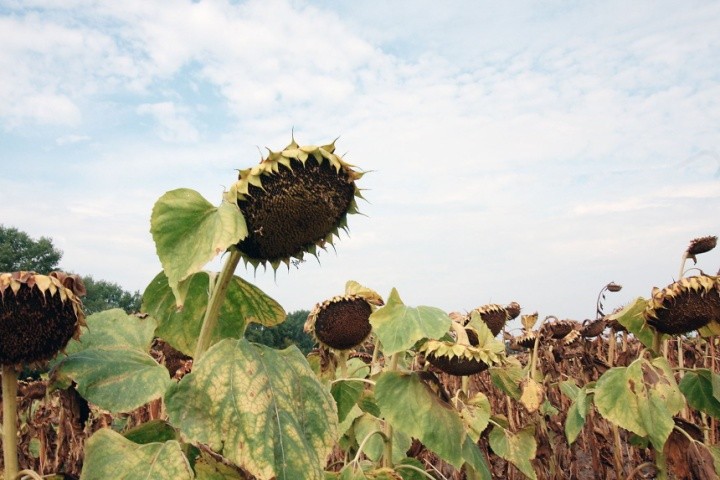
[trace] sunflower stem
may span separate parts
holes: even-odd
[[[214,284],[210,286],[210,296],[204,318],[195,352],[194,359],[199,359],[202,355],[210,346],[212,335],[217,326],[220,310],[229,285],[242,254],[237,249],[232,249],[224,265],[219,277]]]
[[[383,432],[385,436],[384,450],[383,451],[382,466],[386,468],[392,468],[393,464],[392,457],[393,447],[392,443],[393,429],[391,424],[386,419],[383,428]],[[386,366],[388,371],[392,371],[397,370],[398,360],[398,353],[395,353],[390,356],[390,363],[389,367]]]
[[[16,423],[17,415],[17,372],[13,365],[2,365],[2,388],[3,410],[3,440],[4,478],[11,479],[15,479],[17,475],[18,469],[17,433],[17,427]]]

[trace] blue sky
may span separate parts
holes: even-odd
[[[39,236],[50,236],[64,252],[62,267],[142,290],[160,269],[148,228],[152,204],[167,190],[189,186],[215,203],[240,170],[256,163],[264,146],[277,150],[289,142],[292,128],[299,143],[320,144],[340,136],[336,146],[348,161],[372,172],[359,181],[368,201],[359,205],[366,216],[353,216],[336,249],[287,272],[239,271],[290,310],[304,309],[341,292],[350,278],[386,294],[395,286],[406,303],[466,311],[483,304],[518,301],[525,311],[580,320],[593,315],[598,290],[610,280],[625,285],[605,303],[611,309],[676,279],[680,257],[692,237],[720,234],[720,6],[717,2],[639,2],[299,1],[196,2],[0,0],[0,193],[0,222]],[[700,256],[698,266],[714,274],[720,266],[720,250]]]

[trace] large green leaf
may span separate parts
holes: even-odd
[[[516,433],[513,433],[506,429],[494,426],[489,435],[489,444],[492,449],[497,455],[513,464],[525,475],[534,480],[538,479],[532,465],[531,460],[535,457],[537,446],[532,427],[524,429]]]
[[[613,314],[608,317],[609,320],[616,320],[641,341],[645,347],[652,348],[653,344],[653,329],[646,324],[642,314],[647,304],[647,300],[639,296],[631,303],[626,306],[618,312]]]
[[[84,463],[81,475],[81,480],[105,480],[110,478],[121,480],[151,479],[158,480],[192,480],[194,476],[189,464],[181,450],[180,444],[174,440],[161,443],[157,442],[141,445],[134,443],[121,435],[109,429],[100,429],[86,442]]]
[[[421,441],[431,450],[459,469],[463,462],[462,447],[465,435],[463,423],[459,415],[450,405],[439,398],[419,377],[416,373],[403,373],[390,371],[380,374],[376,381],[375,396],[383,416],[392,426]]]
[[[522,368],[516,365],[509,364],[499,367],[491,367],[489,370],[492,383],[496,387],[514,399],[519,400],[521,396],[521,391],[519,385],[525,374]]]
[[[594,401],[599,413],[605,418],[619,426],[649,439],[655,448],[662,449],[674,426],[673,417],[684,405],[684,400],[665,359],[661,357],[650,362],[642,358],[635,361],[628,367],[617,367],[607,370],[598,381],[595,388]]]
[[[194,366],[193,371],[169,389],[165,398],[169,418],[190,440],[204,443],[217,452],[261,479],[291,480],[295,479],[320,480],[324,477],[322,469],[337,437],[338,423],[335,403],[331,395],[318,381],[300,351],[294,346],[281,351],[251,343],[244,339],[236,340],[225,339],[211,347]]]
[[[450,330],[451,320],[447,314],[438,308],[425,306],[411,307],[405,306],[399,296],[397,290],[393,288],[386,304],[371,315],[370,320],[373,330],[380,340],[385,354],[390,355],[408,349],[421,339],[426,338],[438,339]]]
[[[193,273],[200,271],[204,265],[231,246],[246,237],[248,233],[245,221],[236,203],[224,199],[219,207],[215,207],[194,190],[182,188],[167,192],[157,200],[153,208],[151,219],[151,232],[156,245],[157,253],[168,279],[170,287],[175,295],[178,307],[184,305],[183,297],[178,287],[178,283]]]
[[[68,379],[76,381],[78,392],[86,399],[98,406],[115,413],[130,411],[152,400],[162,397],[171,382],[167,369],[155,361],[148,353],[156,325],[155,320],[151,317],[143,319],[127,315],[122,309],[115,309],[94,314],[87,318],[88,328],[79,339],[68,344],[69,355],[56,363],[52,372],[52,377],[57,384],[66,384]]]
[[[331,388],[331,393],[336,401],[339,421],[341,422],[345,419],[347,415],[356,404],[364,389],[364,383],[358,381],[348,380],[339,380],[334,383]]]
[[[707,369],[697,369],[686,372],[679,384],[679,388],[686,398],[689,405],[693,408],[704,412],[716,418],[720,418],[720,402],[717,398],[717,392],[715,387],[720,379],[720,376]]]
[[[178,285],[185,298],[183,310],[176,309],[174,296],[171,290],[164,272],[160,272],[147,287],[143,295],[142,310],[158,319],[159,324],[156,334],[177,349],[190,356],[194,355],[196,345],[208,303],[208,293],[211,282],[215,281],[216,275],[205,272],[198,272],[193,274]],[[283,322],[287,316],[284,309],[274,300],[257,287],[237,276],[233,276],[231,280],[221,309],[217,327],[210,343],[215,343],[224,338],[238,338],[242,336],[248,323],[253,322],[268,326],[273,326]]]

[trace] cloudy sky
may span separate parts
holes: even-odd
[[[519,301],[524,311],[580,320],[593,316],[598,291],[611,280],[625,287],[605,301],[609,310],[676,279],[681,255],[693,237],[720,234],[720,3],[711,1],[503,2],[398,0],[334,1],[180,1],[0,0],[0,222],[36,236],[49,236],[64,253],[62,267],[141,291],[161,269],[148,228],[153,202],[168,190],[189,186],[216,204],[238,170],[258,163],[261,148],[282,149],[290,140],[291,130],[300,144],[322,144],[340,136],[336,145],[347,161],[371,172],[360,181],[368,202],[359,204],[364,215],[349,218],[350,236],[343,234],[335,249],[287,271],[238,270],[238,274],[256,283],[289,310],[310,309],[317,302],[342,292],[346,280],[357,280],[386,296],[395,286],[406,304],[465,311],[483,304]],[[720,266],[720,249],[699,257],[698,267],[713,275]]]

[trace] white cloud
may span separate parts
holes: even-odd
[[[172,102],[159,102],[161,103],[143,104],[137,107],[137,113],[141,115],[150,115],[157,121],[157,132],[159,136],[163,141],[172,142],[195,142],[199,140],[200,136],[199,132],[188,119],[188,113],[183,108],[179,108]]]

